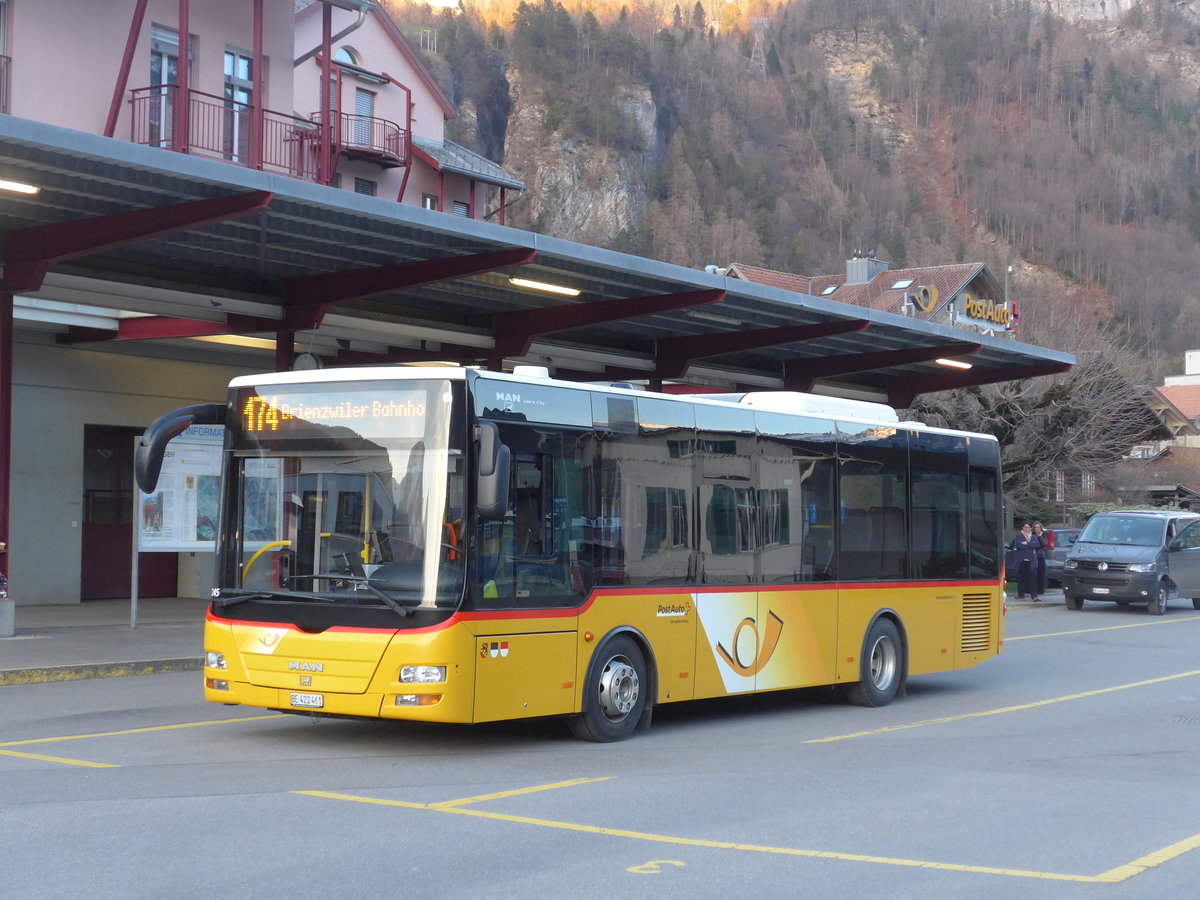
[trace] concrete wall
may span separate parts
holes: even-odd
[[[9,564],[11,593],[18,605],[79,602],[80,596],[84,424],[143,427],[168,410],[192,403],[223,401],[228,381],[236,375],[262,370],[154,359],[17,341],[14,352],[13,431]],[[180,579],[185,595],[194,590],[200,595],[207,591],[212,564],[201,555],[180,560]]]

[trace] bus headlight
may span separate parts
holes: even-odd
[[[225,657],[223,653],[210,651],[206,651],[205,658],[205,667],[215,669],[225,670],[227,666]]]
[[[441,683],[446,680],[446,666],[411,665],[400,668],[400,683],[418,683],[422,684]]]

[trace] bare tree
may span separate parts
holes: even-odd
[[[1029,341],[1076,354],[1079,363],[1067,373],[921,396],[910,412],[911,417],[926,423],[992,434],[1000,441],[1006,496],[1011,510],[1029,509],[1045,502],[1057,471],[1096,474],[1112,467],[1156,426],[1156,416],[1141,398],[1149,379],[1148,367],[1128,334],[1109,332],[1093,313],[1061,302],[1043,305],[1024,337]]]

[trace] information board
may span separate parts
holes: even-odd
[[[224,425],[193,425],[167,444],[156,491],[149,494],[139,492],[139,501],[135,516],[138,550],[145,552],[214,551],[220,499],[220,480]]]

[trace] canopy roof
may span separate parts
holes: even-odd
[[[159,345],[198,336],[263,335],[315,352],[326,365],[444,360],[500,367],[502,359],[549,365],[559,377],[589,380],[674,380],[721,389],[794,389],[880,400],[902,407],[924,392],[1065,371],[1075,360],[1068,354],[700,271],[262,172],[0,115],[0,177],[37,185],[37,195],[5,194],[0,199],[5,289],[26,298],[22,327],[53,328],[59,342],[151,341]],[[37,315],[28,308],[65,302],[113,312],[112,316]],[[512,284],[511,277],[576,289],[579,295],[565,296]],[[947,368],[939,357],[969,362],[971,369]]]

